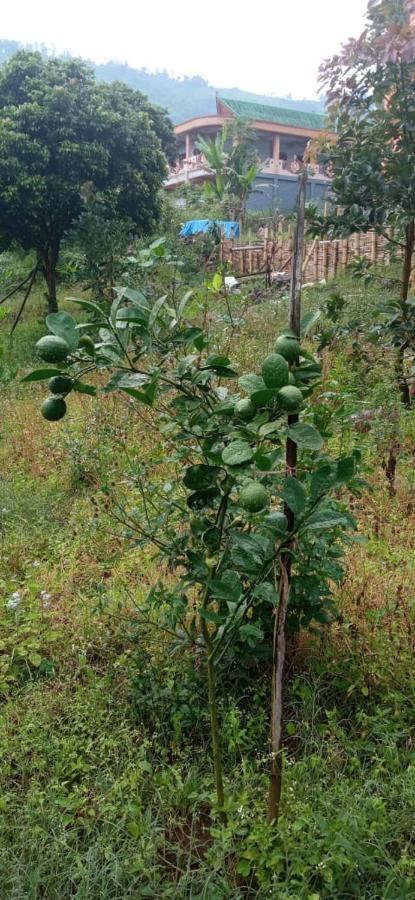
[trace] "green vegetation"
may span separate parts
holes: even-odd
[[[154,227],[160,212],[159,194],[166,168],[166,157],[174,152],[174,139],[167,115],[161,110],[150,105],[144,96],[121,84],[110,86],[96,83],[92,71],[80,61],[44,60],[40,54],[20,51],[0,69],[0,247],[10,250],[15,244],[25,251],[32,251],[36,258],[35,268],[26,279],[28,286],[23,307],[38,271],[45,279],[49,311],[57,310],[56,276],[62,242],[79,223],[88,197],[95,200],[94,213],[100,220],[121,223],[133,234],[146,234]]]
[[[144,611],[149,588],[160,577],[171,583],[171,563],[158,564],[131,527],[117,523],[119,512],[112,502],[113,490],[141,521],[143,473],[168,499],[178,462],[166,455],[165,423],[127,396],[122,404],[109,392],[96,399],[72,392],[67,416],[62,423],[44,424],[38,409],[44,395],[42,385],[5,384],[2,388],[2,583],[4,602],[1,614],[3,712],[0,729],[2,793],[0,871],[4,897],[247,897],[413,897],[413,734],[414,686],[411,647],[414,624],[412,416],[394,403],[401,438],[394,497],[390,495],[382,464],[389,451],[389,408],[380,409],[394,375],[393,359],[362,333],[378,318],[377,304],[391,296],[390,290],[346,280],[335,287],[344,300],[343,316],[350,335],[324,352],[324,377],[313,399],[314,416],[334,452],[348,454],[358,445],[364,452],[366,486],[353,502],[359,537],[347,550],[346,571],[338,580],[334,598],[340,613],[328,630],[320,630],[312,555],[305,584],[298,583],[295,601],[301,607],[303,590],[313,616],[312,631],[291,639],[286,697],[284,788],[278,830],[270,830],[263,819],[268,773],[268,665],[254,658],[226,666],[217,688],[229,822],[224,830],[210,820],[213,786],[209,755],[209,718],[204,673],[181,643],[180,654],[167,655],[170,639]],[[287,301],[278,295],[245,310],[232,353],[242,370],[270,353],[287,320]],[[24,373],[36,365],[32,347],[45,329],[39,322],[40,300],[28,312],[3,363]],[[305,312],[329,308],[334,287],[309,289],[304,296]],[[212,338],[223,342],[224,298],[210,294]],[[352,416],[367,408],[378,409],[368,432],[354,431]],[[204,511],[195,511],[193,527],[198,535]],[[327,565],[332,579],[339,563],[335,558]],[[192,302],[194,321],[200,320],[199,303]],[[61,298],[66,310],[77,316],[76,309]],[[234,316],[244,303],[234,298]],[[307,604],[301,614],[307,628]]]
[[[0,883],[5,900],[122,900],[143,897],[255,900],[415,900],[414,640],[415,614],[413,377],[415,338],[407,254],[413,222],[403,204],[396,207],[396,229],[406,237],[403,258],[375,275],[363,259],[334,283],[305,288],[300,309],[300,279],[306,181],[301,177],[290,297],[277,285],[262,288],[260,279],[229,294],[214,242],[178,247],[176,221],[167,201],[162,207],[167,236],[135,239],[126,252],[127,219],[111,215],[111,201],[90,191],[62,249],[60,307],[43,319],[34,244],[22,242],[16,252],[9,237],[0,275],[8,293],[1,304],[0,399],[2,404],[0,510]],[[370,84],[380,83],[379,117],[395,99],[381,72],[408,62],[408,12],[401,0],[379,0],[368,5],[377,49],[369,58]],[[55,74],[62,65],[23,54],[2,71],[24,68],[23,92],[42,67]],[[357,115],[368,85],[349,76]],[[245,148],[233,173],[217,171],[217,187],[246,166]],[[131,104],[130,92],[118,84],[116,107]],[[374,38],[370,27],[355,49],[358,57]],[[17,274],[29,262],[33,269],[19,283]],[[155,110],[154,128],[169,128]],[[334,82],[344,63],[332,62]],[[384,197],[388,195],[391,174],[385,171]],[[355,214],[346,200],[344,222]],[[375,200],[365,197],[370,217]]]
[[[404,364],[405,349],[414,351],[413,302],[409,295],[415,245],[415,145],[413,139],[415,124],[415,107],[413,103],[413,85],[415,77],[414,32],[410,19],[414,12],[412,0],[384,0],[368,4],[367,29],[358,39],[348,42],[339,54],[321,67],[321,82],[328,92],[327,99],[332,118],[339,132],[339,142],[327,149],[334,176],[331,193],[335,207],[342,207],[342,216],[337,216],[337,209],[322,225],[324,231],[336,235],[373,230],[386,239],[394,256],[401,258],[400,296],[388,306],[389,318],[383,327],[389,342],[395,349],[399,386],[404,404],[409,405],[411,380]],[[355,274],[367,281],[376,275],[367,259],[357,260]]]

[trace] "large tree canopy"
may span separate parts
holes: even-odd
[[[328,150],[334,173],[331,192],[334,204],[342,208],[342,214],[330,216],[323,227],[335,234],[373,229],[384,236],[402,252],[402,272],[399,311],[401,327],[397,370],[399,374],[403,400],[409,404],[409,389],[404,370],[404,351],[410,344],[415,346],[412,305],[408,301],[415,239],[415,0],[369,0],[367,16],[367,27],[358,39],[349,41],[339,54],[325,63],[321,71],[322,82],[326,89],[329,109],[337,127],[339,141]]]
[[[321,80],[327,91],[329,109],[338,132],[338,142],[329,152],[334,174],[332,189],[333,200],[344,209],[342,217],[336,217],[332,223],[336,230],[354,231],[374,228],[384,234],[389,226],[398,226],[402,231],[413,222],[415,214],[415,31],[411,23],[411,16],[415,11],[415,0],[371,0],[368,6],[367,27],[358,39],[350,40],[338,55],[327,61],[321,68]]]
[[[174,141],[171,125],[164,111],[150,105],[144,96],[122,84],[98,84],[91,69],[79,60],[44,59],[40,54],[21,51],[0,70],[0,244],[4,249],[16,241],[22,248],[35,250],[40,268],[46,278],[50,308],[56,308],[56,268],[61,241],[77,222],[82,211],[85,190],[96,193],[114,218],[129,219],[138,234],[150,231],[159,214],[159,192],[165,172],[165,155],[172,156]]]

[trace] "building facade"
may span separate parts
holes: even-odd
[[[168,191],[187,183],[202,183],[212,177],[212,173],[206,161],[197,147],[199,137],[213,139],[224,126],[235,118],[247,121],[254,130],[257,138],[257,153],[261,166],[261,170],[248,201],[248,208],[255,210],[272,210],[277,208],[283,212],[294,209],[298,186],[298,177],[307,145],[321,134],[325,127],[325,119],[322,115],[226,98],[217,97],[217,114],[194,118],[175,127],[177,143],[177,162],[170,167],[169,176],[164,185]],[[330,174],[323,164],[309,165],[308,198],[322,205],[328,195],[330,186]]]

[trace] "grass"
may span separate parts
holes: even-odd
[[[352,353],[350,339],[338,344],[325,358],[324,402],[331,408],[332,447],[363,446],[366,489],[353,501],[360,539],[349,544],[346,579],[337,593],[340,620],[327,631],[303,636],[289,651],[283,808],[278,831],[264,823],[268,774],[268,680],[267,673],[229,672],[221,688],[220,702],[230,811],[226,830],[208,813],[214,801],[204,681],[190,656],[169,656],[165,638],[136,613],[141,598],[158,576],[158,561],[121,536],[101,487],[113,483],[129,495],[137,489],[130,473],[145,462],[158,479],[172,476],[163,459],[163,443],[150,416],[108,394],[99,401],[71,394],[68,419],[50,426],[38,414],[44,387],[21,385],[9,375],[32,367],[34,341],[44,332],[40,297],[25,315],[11,348],[7,345],[7,317],[3,325],[0,515],[0,693],[0,885],[4,900],[123,900],[127,898],[241,898],[406,900],[415,897],[415,777],[413,645],[415,624],[415,499],[412,414],[402,413],[390,389],[391,361],[373,345],[364,342]],[[247,372],[272,348],[275,334],[286,322],[287,299],[271,295],[245,309],[235,298],[231,323],[227,309],[216,305],[208,312],[223,346],[232,338],[232,355]],[[348,317],[372,321],[379,288],[365,291],[346,279],[337,285],[348,299]],[[391,444],[391,410],[398,408],[400,452],[394,496],[390,494],[382,465]],[[350,414],[372,405],[384,409],[368,433],[358,434],[350,425]],[[304,310],[319,308],[331,288],[319,287],[305,292]],[[17,592],[20,601],[14,610],[6,602]]]

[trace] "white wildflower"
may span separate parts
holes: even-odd
[[[6,604],[7,608],[11,610],[14,610],[18,608],[20,604],[22,599],[21,594],[19,591],[14,591]]]
[[[33,561],[32,566],[36,568],[40,567],[41,565],[41,564],[40,560],[37,559]]]
[[[44,590],[43,589],[40,593],[40,597],[42,602],[43,608],[47,609],[50,608],[51,604],[51,594]]]

